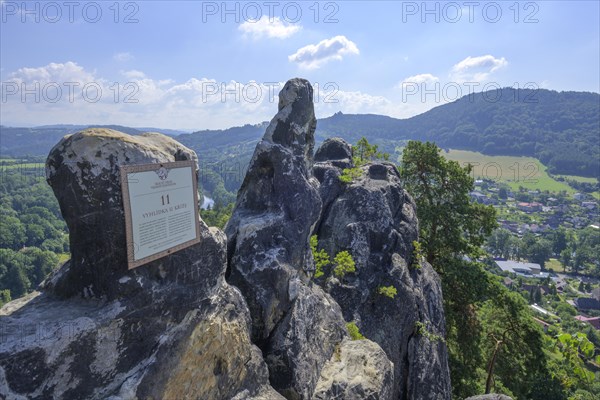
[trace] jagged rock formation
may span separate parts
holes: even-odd
[[[278,399],[283,398],[268,385],[268,371],[259,350],[250,340],[250,316],[244,300],[239,291],[225,282],[226,246],[224,233],[201,223],[201,243],[133,270],[127,270],[122,202],[118,166],[122,164],[162,162],[195,158],[195,154],[168,137],[157,134],[134,137],[106,129],[90,129],[65,138],[50,153],[47,163],[47,174],[70,230],[72,258],[45,284],[44,292],[7,305],[2,310],[3,339],[0,345],[0,397],[9,399],[42,398],[80,399],[84,398],[111,399],[155,398],[168,399],[196,398],[209,399]]]
[[[105,129],[90,129],[64,138],[49,154],[46,172],[70,231],[72,258],[43,284],[41,292],[8,304],[0,310],[3,339],[0,343],[0,397],[10,399],[38,398],[181,399],[369,399],[373,400],[450,399],[450,392],[444,335],[444,320],[438,276],[425,262],[418,269],[412,255],[412,241],[417,239],[418,226],[411,197],[402,189],[392,164],[372,163],[362,167],[362,177],[348,186],[338,179],[343,168],[352,167],[352,149],[339,138],[326,141],[313,157],[315,121],[311,85],[303,79],[292,79],[279,94],[279,110],[256,149],[225,234],[201,222],[202,242],[132,270],[127,270],[124,219],[119,174],[119,165],[196,159],[196,154],[169,138],[155,133],[136,137]],[[331,254],[348,249],[356,261],[356,271],[340,280],[327,275],[315,280],[309,237],[316,232],[321,247]],[[351,341],[345,325],[354,320],[367,339]],[[398,293],[393,300],[378,293],[381,285],[395,287]]]
[[[314,232],[318,237],[320,246],[332,256],[343,250],[350,251],[356,263],[356,272],[340,281],[327,270],[325,277],[317,280],[340,305],[346,320],[356,322],[362,334],[380,345],[394,364],[394,398],[425,399],[441,399],[450,397],[450,382],[444,338],[445,332],[441,287],[438,276],[429,264],[414,259],[412,242],[418,239],[418,224],[414,202],[401,186],[399,174],[393,164],[384,162],[371,162],[361,167],[361,177],[350,184],[344,184],[339,179],[343,168],[352,167],[352,148],[341,139],[327,139],[316,153],[314,171],[321,184],[320,191],[323,203],[323,211]],[[391,286],[398,290],[393,299],[379,293],[379,288]]]
[[[289,399],[310,399],[317,386],[321,370],[347,335],[341,311],[338,305],[317,286],[309,284],[308,272],[313,263],[308,241],[311,230],[319,215],[321,204],[316,182],[310,171],[316,121],[314,114],[312,86],[305,80],[295,79],[286,83],[280,94],[279,111],[270,124],[262,140],[257,146],[244,181],[232,216],[225,229],[228,237],[229,281],[241,289],[249,304],[253,322],[252,337],[262,349],[269,367],[271,384]]]
[[[310,168],[315,123],[310,85],[306,81],[292,80],[287,83],[280,98],[279,110],[257,147],[240,191],[233,215],[226,228],[228,238],[229,282],[239,287],[249,303],[253,322],[253,338],[265,354],[273,386],[288,398],[306,399],[344,393],[351,398],[360,398],[368,392],[366,384],[360,387],[366,392],[345,392],[353,386],[343,378],[324,389],[327,374],[345,369],[338,359],[344,321],[355,320],[366,337],[381,345],[386,354],[362,354],[369,360],[380,359],[380,368],[393,361],[393,378],[378,389],[377,398],[445,399],[451,397],[446,350],[443,340],[444,326],[441,291],[438,277],[427,263],[412,269],[412,242],[418,239],[418,225],[413,201],[402,188],[395,168],[392,164],[372,163],[362,168],[364,177],[348,187],[338,180],[343,168],[352,167],[352,148],[341,139],[328,139],[316,153],[314,168]],[[342,250],[350,250],[357,263],[357,272],[343,282],[336,279],[317,280],[335,301],[320,291],[310,280],[313,269],[308,243],[311,233],[317,233],[324,249],[332,256]],[[394,300],[378,295],[378,287],[393,285],[399,292]],[[305,331],[311,332],[313,346],[297,347],[311,339]],[[313,299],[310,309],[305,303],[307,298]],[[333,357],[338,361],[335,365],[327,364]],[[306,311],[297,318],[298,308]],[[305,365],[312,365],[307,375]]]

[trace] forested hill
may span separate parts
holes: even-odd
[[[316,135],[317,143],[330,136],[339,136],[353,143],[363,136],[387,151],[392,151],[399,141],[410,139],[435,141],[440,147],[478,151],[491,155],[514,155],[532,156],[541,160],[553,173],[596,177],[600,177],[600,95],[596,93],[580,92],[559,92],[541,89],[533,90],[505,88],[497,90],[465,96],[451,103],[442,105],[420,115],[407,119],[399,119],[378,115],[355,114],[351,115],[339,113],[318,121]],[[205,162],[220,162],[226,160],[247,161],[266,126],[264,122],[254,125],[248,125],[221,130],[208,130],[178,135],[177,139],[185,145],[194,149]],[[81,130],[76,125],[32,128],[16,128],[0,127],[0,156],[46,155],[54,144],[65,134]],[[142,128],[115,127],[115,129],[132,134],[140,134]],[[151,130],[172,134],[177,132],[151,128]]]
[[[168,135],[175,136],[183,132],[168,129],[152,128],[134,128],[117,125],[99,125],[52,125],[33,127],[10,127],[0,125],[0,157],[47,156],[51,148],[56,144],[66,135],[78,132],[89,127],[103,128],[112,129],[132,135],[137,135],[149,131],[162,133]]]
[[[500,90],[474,94],[463,97],[454,102],[440,106],[417,116],[403,120],[377,115],[345,115],[340,113],[319,121],[318,132],[324,136],[341,136],[353,142],[362,136],[373,139],[396,140],[414,139],[435,141],[440,147],[478,151],[492,155],[524,155],[536,157],[549,167],[549,172],[588,176],[600,176],[600,95],[596,93],[578,92],[559,92],[547,90],[530,90],[506,88]]]

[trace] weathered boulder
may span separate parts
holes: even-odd
[[[413,241],[418,240],[418,224],[413,200],[401,186],[399,175],[393,163],[373,162],[360,167],[361,177],[349,184],[341,184],[342,167],[336,165],[339,157],[336,152],[318,150],[316,154],[323,153],[336,155],[333,161],[320,156],[314,167],[315,175],[321,183],[320,190],[324,207],[314,233],[318,236],[319,248],[323,249],[332,257],[340,251],[348,250],[356,262],[356,271],[339,280],[327,269],[325,276],[316,280],[339,304],[347,321],[355,321],[362,334],[380,345],[394,364],[394,398],[425,399],[449,399],[451,395],[446,346],[443,339],[445,330],[441,288],[439,278],[430,265],[413,258]],[[381,288],[393,287],[398,293],[392,298],[380,292]],[[323,145],[329,148],[334,144],[326,141]],[[342,147],[337,138],[335,146]]]
[[[119,132],[101,129],[85,130],[64,139],[52,150],[48,160],[48,176],[70,230],[72,259],[43,285],[42,292],[8,304],[0,310],[3,338],[0,344],[0,398],[62,398],[66,399],[99,398],[123,399],[150,398],[178,399],[183,398],[223,399],[240,398],[282,399],[268,384],[268,370],[259,349],[250,342],[250,314],[239,291],[225,282],[226,258],[226,239],[223,232],[200,223],[201,242],[197,244],[132,270],[127,270],[121,190],[119,182],[119,164],[161,162],[196,158],[194,153],[165,136],[154,134],[134,138]]]
[[[125,220],[122,201],[119,165],[141,164],[191,160],[197,161],[196,154],[173,139],[158,133],[146,133],[140,136],[132,136],[109,129],[87,129],[64,138],[51,150],[46,163],[46,177],[58,200],[70,233],[71,257],[68,270],[64,269],[61,281],[56,283],[54,293],[67,298],[80,293],[88,297],[107,296],[111,298],[118,297],[120,286],[115,283],[127,269],[126,260]]]
[[[347,336],[339,305],[317,286],[307,286],[299,284],[299,294],[288,313],[272,334],[272,338],[265,347],[266,361],[269,367],[272,385],[288,398],[293,399],[310,399],[319,378],[320,371],[341,341]],[[364,351],[365,358],[369,358],[375,355]]]
[[[369,340],[360,340],[352,341],[346,340],[337,348],[332,357],[322,370],[320,380],[313,397],[316,400],[327,400],[336,398],[343,399],[382,400],[393,399],[393,366],[380,346]]]

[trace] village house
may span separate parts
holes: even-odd
[[[600,317],[586,317],[582,315],[579,315],[575,316],[575,319],[580,321],[583,322],[588,323],[594,327],[595,329],[600,330]]]
[[[541,266],[536,263],[526,263],[510,260],[497,260],[496,265],[503,271],[523,276],[539,278],[546,278],[550,274],[541,272]]]
[[[575,306],[579,311],[581,311],[600,310],[600,302],[598,299],[592,298],[578,298],[574,300]]]
[[[528,203],[526,202],[520,202],[518,203],[517,204],[517,208],[522,211],[527,212],[538,212],[542,211],[542,209],[543,205],[541,203],[537,202]]]

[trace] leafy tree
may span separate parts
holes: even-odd
[[[353,148],[353,152],[354,164],[357,166],[363,165],[365,163],[372,160],[377,159],[389,160],[389,153],[383,153],[378,150],[378,145],[371,145],[364,136],[359,139],[357,143]]]
[[[499,187],[498,196],[499,198],[504,200],[508,198],[508,192],[506,188],[502,187],[500,189]]]
[[[2,290],[0,290],[0,307],[1,307],[5,304],[11,301],[11,299],[10,290],[6,289]]]
[[[68,250],[68,236],[65,223],[61,218],[58,203],[51,189],[43,178],[23,175],[5,171],[2,175],[2,181],[0,185],[0,291],[8,291],[12,299],[18,298],[37,286],[58,263],[58,258],[55,253],[62,253]]]
[[[30,287],[30,283],[28,279],[25,270],[22,263],[16,262],[8,265],[6,274],[3,278],[3,286],[8,289],[9,289],[11,297],[17,298],[22,296],[27,293]]]
[[[511,252],[511,240],[512,236],[509,230],[501,228],[494,230],[487,240],[487,246],[491,254],[497,257],[501,257],[508,258]]]
[[[24,262],[26,267],[27,275],[32,287],[36,286],[43,281],[48,274],[58,265],[58,256],[52,252],[39,249],[40,248],[29,248],[22,252],[24,258]]]
[[[346,327],[349,334],[353,341],[354,340],[362,340],[366,338],[360,333],[360,332],[358,327],[354,321],[348,323],[346,323]]]
[[[550,257],[552,253],[552,244],[549,240],[537,238],[532,234],[528,232],[524,236],[522,241],[525,248],[526,259],[531,262],[540,264],[541,268],[545,270],[545,263]]]
[[[572,256],[573,252],[571,248],[567,248],[560,252],[560,261],[563,266],[563,272],[566,272],[566,269],[572,265]]]
[[[469,192],[473,190],[473,179],[470,175],[472,169],[470,165],[462,168],[457,162],[446,160],[441,154],[441,150],[434,143],[409,141],[403,152],[401,175],[405,187],[416,201],[420,227],[420,241],[424,244],[426,260],[440,271],[444,266],[435,259],[452,255],[471,254],[480,254],[480,247],[496,226],[494,207],[471,202]]]
[[[380,286],[378,289],[378,294],[388,297],[392,299],[397,295],[397,289],[392,285],[388,286]]]
[[[319,278],[324,275],[324,269],[330,265],[331,263],[329,256],[324,249],[318,250],[318,239],[317,235],[312,235],[310,238],[310,244],[311,250],[315,264],[315,271],[314,278]]]
[[[221,203],[216,203],[212,209],[202,210],[200,212],[201,217],[204,222],[209,226],[216,226],[222,230],[230,218],[232,214],[234,203],[230,203],[226,206],[222,206]]]
[[[560,228],[554,232],[551,236],[552,240],[552,250],[553,254],[558,255],[567,248],[567,234],[565,228]]]
[[[454,397],[461,398],[480,392],[478,369],[485,363],[480,348],[482,329],[475,306],[489,295],[490,281],[481,264],[464,258],[467,254],[472,260],[481,254],[480,246],[496,226],[494,208],[471,202],[469,195],[474,183],[470,166],[464,167],[453,161],[447,161],[435,144],[410,141],[404,150],[400,173],[405,187],[416,201],[420,228],[420,240],[424,257],[440,274],[444,295],[444,308],[446,313],[448,350]]]
[[[19,219],[14,216],[0,216],[0,248],[7,248],[16,250],[22,247],[26,242],[25,228]]]
[[[594,379],[594,374],[585,368],[584,360],[591,360],[595,353],[593,344],[588,339],[584,333],[578,332],[573,335],[568,333],[564,333],[558,336],[556,344],[563,356],[563,363],[565,368],[572,371],[579,384],[589,388]]]
[[[546,375],[544,357],[541,347],[541,332],[532,319],[526,304],[519,294],[509,292],[484,270],[483,265],[475,260],[482,255],[481,246],[496,226],[494,208],[471,202],[468,193],[473,190],[473,180],[470,175],[471,167],[460,167],[458,163],[446,160],[440,153],[440,149],[433,143],[409,142],[405,148],[400,173],[406,189],[414,196],[420,225],[420,239],[426,259],[440,274],[443,289],[447,328],[447,342],[454,397],[462,398],[483,392],[485,383],[489,390],[494,382],[496,387],[521,398],[541,397],[529,383]],[[522,252],[522,246],[514,242],[506,232],[498,232],[496,237],[487,242],[496,248],[496,253],[507,255]],[[487,379],[480,380],[481,373],[485,369]]]
[[[342,251],[337,253],[335,257],[333,262],[335,266],[333,271],[335,276],[339,278],[343,278],[347,273],[355,272],[355,263],[352,257],[348,251]]]
[[[481,316],[484,335],[487,339],[484,343],[484,352],[488,359],[486,370],[485,393],[490,393],[496,376],[517,398],[530,398],[531,387],[529,383],[538,373],[545,373],[545,356],[543,352],[543,335],[540,328],[534,321],[521,296],[498,285],[494,289],[496,293],[493,298],[485,302],[481,310]]]

